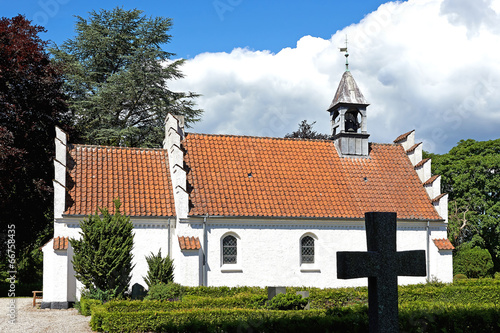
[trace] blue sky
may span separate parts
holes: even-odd
[[[192,132],[281,137],[297,129],[299,121],[316,122],[313,129],[323,133],[330,133],[330,123],[327,109],[334,95],[344,69],[345,57],[339,50],[348,35],[349,40],[350,70],[368,102],[368,130],[372,142],[391,143],[398,135],[416,129],[416,140],[424,142],[424,150],[436,153],[445,153],[463,139],[487,140],[500,138],[500,0],[326,1],[278,1],[246,0],[126,1],[27,0],[3,2],[0,16],[12,17],[20,13],[49,30],[42,38],[59,44],[74,36],[75,14],[86,18],[89,11],[122,6],[126,9],[140,8],[148,16],[165,16],[173,19],[172,42],[164,48],[187,60],[182,68],[185,78],[168,83],[170,89],[178,91],[193,91],[202,95],[197,100],[197,106],[205,110],[202,120],[191,128]]]
[[[32,21],[45,27],[48,31],[43,37],[59,44],[74,36],[75,15],[86,18],[91,10],[112,9],[118,6],[127,9],[141,9],[148,16],[160,16],[172,18],[174,23],[171,31],[172,41],[166,48],[181,58],[191,58],[200,53],[207,52],[228,52],[237,47],[246,47],[253,50],[267,50],[278,52],[285,47],[293,47],[302,36],[310,35],[327,39],[337,31],[355,22],[359,22],[366,14],[376,10],[379,5],[386,1],[379,0],[345,1],[301,1],[281,0],[275,1],[253,0],[225,0],[153,1],[149,0],[137,1],[103,1],[89,0],[85,1],[69,0],[24,0],[20,1],[4,1],[0,16],[11,17],[21,13]]]

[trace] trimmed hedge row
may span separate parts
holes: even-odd
[[[165,312],[147,311],[130,313],[120,312],[109,312],[102,306],[94,306],[92,310],[91,326],[93,330],[112,332],[240,332],[248,331],[257,332],[332,332],[355,333],[368,331],[368,322],[367,307],[363,305],[326,310],[292,311],[237,309],[185,309]],[[468,332],[483,333],[498,332],[500,328],[500,309],[498,305],[492,304],[456,304],[442,303],[416,302],[400,307],[399,321],[400,331],[437,333],[450,332]]]
[[[267,310],[233,309],[204,309],[182,310],[167,312],[160,312],[148,311],[132,313],[118,313],[107,312],[101,307],[94,307],[91,322],[92,329],[97,331],[118,332],[242,332],[250,331],[257,332],[304,332],[325,331],[325,328],[336,327],[330,332],[366,332],[368,320],[366,309],[359,311],[346,311],[346,316],[335,316],[327,315],[327,310],[293,311]],[[350,330],[360,322],[363,323],[355,330]]]
[[[247,308],[251,309],[262,308],[267,300],[267,296],[262,295],[240,294],[233,297],[225,297],[215,298],[207,297],[185,296],[182,301],[155,301],[147,300],[141,301],[137,300],[131,301],[127,300],[113,301],[108,302],[103,305],[104,309],[109,312],[130,312],[153,311],[169,311],[185,309],[191,309],[224,308],[228,309],[235,308]]]
[[[418,301],[424,301],[433,302],[438,301],[450,303],[496,303],[500,305],[500,285],[446,285],[442,287],[419,285],[412,285],[399,288],[399,304],[403,304]]]

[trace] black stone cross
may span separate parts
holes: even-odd
[[[337,278],[346,279],[368,277],[369,328],[370,333],[399,332],[398,315],[398,276],[426,276],[426,263],[425,250],[397,252],[396,245],[397,218],[396,213],[378,212],[367,212],[365,216],[365,220],[368,252],[337,252]]]

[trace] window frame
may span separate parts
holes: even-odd
[[[231,232],[225,232],[220,238],[220,248],[219,246],[220,254],[220,262],[221,272],[225,273],[226,272],[242,272],[241,263],[241,253],[242,249],[241,244],[241,239],[237,233]],[[230,236],[235,239],[236,243],[235,247],[236,251],[235,258],[235,262],[233,263],[228,262],[224,263],[224,240]]]
[[[300,258],[301,264],[315,264],[315,239],[310,235],[307,234],[302,237],[301,236],[300,245],[300,252],[301,256]],[[306,249],[312,249],[312,254],[304,254],[304,253]],[[303,243],[308,240],[312,241],[312,245],[306,244]],[[306,260],[304,259],[309,258]]]

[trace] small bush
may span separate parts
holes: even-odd
[[[117,290],[103,290],[96,288],[91,288],[93,289],[88,289],[83,291],[81,297],[84,298],[88,299],[97,300],[101,302],[102,303],[115,299],[119,299],[123,298],[115,291]]]
[[[463,244],[458,250],[453,259],[453,268],[454,274],[463,274],[470,278],[478,278],[491,277],[493,268],[494,266],[491,255],[488,250],[477,247],[472,247],[467,244]]]
[[[308,302],[309,298],[304,298],[300,295],[290,294],[279,294],[274,297],[268,302],[268,308],[272,310],[300,310],[304,309]]]
[[[152,254],[146,257],[146,260],[148,265],[148,269],[147,276],[143,278],[150,289],[153,285],[161,283],[166,284],[173,281],[174,277],[174,268],[173,261],[168,255],[162,259],[161,250],[159,250],[157,255]]]
[[[460,280],[467,279],[467,276],[463,274],[456,274],[453,278],[454,282],[456,280]]]
[[[91,299],[83,297],[81,297],[79,302],[75,302],[75,307],[81,315],[88,316],[90,316],[92,307],[96,305],[100,305],[104,304],[100,301],[96,299]]]
[[[171,283],[163,284],[165,283],[160,283],[150,287],[148,294],[145,298],[145,300],[168,300],[172,301],[181,299],[184,293],[184,287],[176,283]]]

